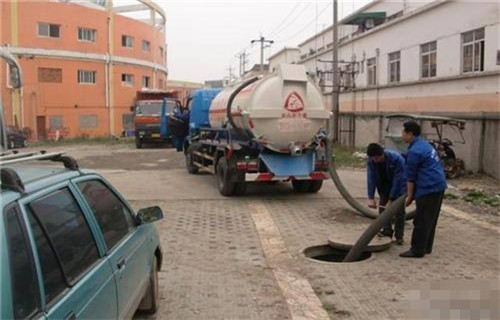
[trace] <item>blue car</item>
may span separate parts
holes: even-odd
[[[2,212],[0,219],[0,272],[1,282],[0,319],[127,319],[132,317],[138,308],[152,314],[158,309],[158,275],[162,262],[162,254],[158,234],[153,222],[164,218],[160,207],[141,208],[136,214],[125,199],[101,176],[91,171],[79,169],[75,159],[57,153],[0,155],[1,186],[0,201]],[[65,168],[27,164],[35,160],[49,160],[63,163]]]

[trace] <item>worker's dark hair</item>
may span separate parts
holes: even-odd
[[[384,154],[384,148],[380,145],[376,143],[372,143],[368,145],[367,150],[367,155],[370,157],[376,156],[380,156]]]
[[[420,136],[421,132],[421,128],[419,124],[414,121],[408,121],[408,122],[403,123],[404,131],[408,133],[412,133],[415,136]]]

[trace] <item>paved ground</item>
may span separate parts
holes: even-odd
[[[189,175],[184,168],[183,156],[170,149],[153,149],[137,150],[122,145],[118,146],[64,147],[67,152],[79,159],[81,166],[93,168],[105,175],[137,208],[160,204],[167,217],[158,225],[165,254],[163,269],[160,273],[161,307],[155,319],[399,319],[411,317],[408,311],[414,308],[415,318],[460,318],[446,310],[455,309],[483,309],[483,319],[499,319],[492,311],[498,307],[499,255],[500,231],[498,227],[498,216],[458,210],[445,206],[439,222],[434,253],[420,260],[406,260],[397,257],[398,253],[407,249],[407,244],[402,247],[395,246],[364,261],[347,264],[316,262],[305,258],[302,252],[306,247],[326,244],[330,237],[353,232],[360,233],[372,221],[355,214],[342,199],[329,180],[316,195],[302,195],[294,193],[288,184],[250,186],[247,196],[228,198],[219,196],[213,176],[205,174]],[[340,175],[355,197],[363,198],[365,191],[364,171],[341,171]],[[444,309],[440,317],[421,310]],[[405,239],[408,244],[412,228],[407,222]],[[415,304],[417,300],[430,301],[426,306]],[[466,319],[475,319],[463,310]],[[463,294],[470,294],[467,300]]]

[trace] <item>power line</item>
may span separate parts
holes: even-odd
[[[294,38],[300,34],[313,24],[319,17],[325,13],[328,8],[332,6],[332,5],[330,2],[322,11],[318,16],[313,19],[302,28],[302,29],[295,33],[291,36],[283,40],[278,41],[280,42],[284,42],[289,41],[289,40]]]
[[[295,11],[302,3],[300,2],[298,2],[289,13],[277,26],[277,27],[272,30],[268,35],[269,36],[273,35],[277,30],[281,28],[281,27],[287,20]]]
[[[285,30],[294,22],[295,22],[297,18],[298,18],[311,6],[312,2],[308,2],[305,7],[303,7],[301,11],[300,11],[298,15],[297,15],[285,25],[277,31],[275,32],[275,36],[280,35],[278,34]]]

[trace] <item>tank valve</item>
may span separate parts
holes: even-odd
[[[302,149],[299,147],[295,145],[291,145],[290,147],[290,151],[293,156],[301,156],[302,154]]]

